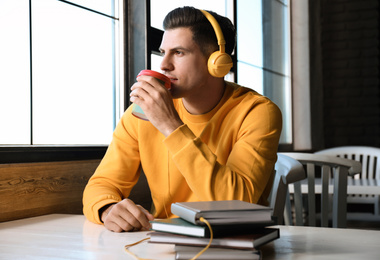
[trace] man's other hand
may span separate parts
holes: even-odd
[[[107,229],[115,232],[130,231],[145,231],[149,230],[151,226],[149,221],[154,219],[153,215],[149,213],[146,209],[139,205],[136,205],[133,201],[128,199],[125,199],[116,204],[112,204],[101,213],[101,219]]]

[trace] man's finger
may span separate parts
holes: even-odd
[[[134,216],[130,218],[139,222],[137,223],[139,224],[135,223],[132,225],[140,230],[143,226],[145,229],[149,229],[150,227],[149,219],[146,213],[151,214],[148,212],[139,205],[136,205],[133,201],[129,200],[127,200],[126,203],[127,208],[130,214],[131,214]]]

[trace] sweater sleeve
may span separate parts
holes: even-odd
[[[108,204],[116,203],[129,196],[131,190],[138,180],[140,172],[140,160],[137,141],[135,137],[136,133],[133,127],[137,123],[130,120],[135,120],[127,110],[123,117],[118,124],[114,132],[112,141],[109,146],[106,153],[97,169],[85,188],[83,196],[83,211],[86,217],[91,221],[100,224],[99,210],[104,206]],[[127,160],[124,158],[130,158]]]
[[[212,151],[208,145],[200,137],[196,137],[187,125],[183,125],[164,140],[178,169],[185,178],[192,191],[196,194],[199,200],[230,200],[235,199],[247,201],[254,203],[267,204],[266,200],[272,185],[274,174],[274,165],[277,159],[277,151],[282,125],[282,118],[281,113],[277,106],[266,98],[261,98],[249,111],[242,120],[231,120],[227,127],[237,130],[228,131],[236,133],[231,150],[225,152],[230,154],[225,155],[221,152]],[[221,138],[219,147],[229,147],[232,139]],[[217,155],[228,156],[226,162],[222,164]],[[225,129],[219,129],[220,133]]]

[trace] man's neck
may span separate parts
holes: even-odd
[[[222,79],[215,79],[214,83],[207,86],[207,91],[202,92],[202,96],[198,96],[186,97],[182,99],[183,104],[188,112],[194,115],[198,115],[205,114],[209,112],[218,105],[224,94],[225,88],[225,81]]]

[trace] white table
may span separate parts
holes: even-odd
[[[90,222],[82,215],[53,214],[39,217],[0,223],[0,259],[70,259],[136,259],[124,251],[124,245],[133,243],[147,237],[147,232],[133,232],[115,233],[107,230],[104,226],[95,224]],[[140,244],[132,247],[129,250],[141,258],[156,259],[175,259],[175,254],[172,245],[156,244],[144,242]]]
[[[346,260],[350,259],[363,260],[380,260],[380,231],[350,229],[330,228],[312,227],[290,226],[280,226],[280,238],[260,248],[264,259],[289,260],[297,259],[308,260],[315,260],[319,259],[324,260]]]
[[[0,223],[0,259],[137,259],[124,252],[124,245],[135,242],[146,237],[147,232],[115,233],[106,230],[103,226],[94,224],[86,220],[83,215],[71,215],[54,214],[39,217]],[[277,226],[281,229],[280,238],[262,247],[263,260],[270,259],[359,259],[365,260],[372,259],[380,259],[380,231],[374,231],[346,229]],[[141,258],[154,259],[175,259],[173,245],[157,244],[144,242],[129,249]]]

